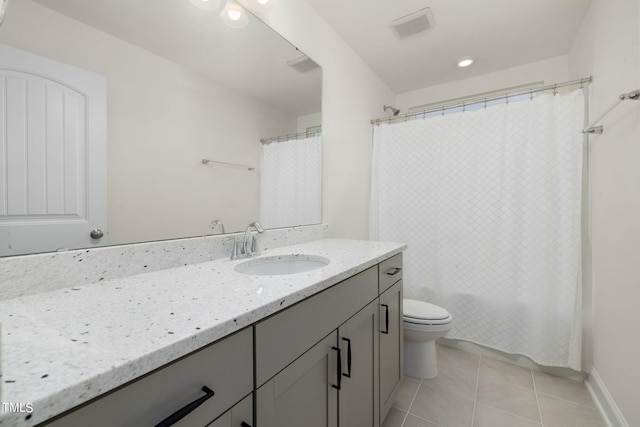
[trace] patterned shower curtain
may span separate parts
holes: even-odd
[[[408,242],[408,249],[405,254],[405,297],[435,303],[449,310],[454,318],[448,338],[465,340],[513,354],[523,354],[541,365],[567,367],[580,370],[581,340],[581,211],[584,104],[583,90],[568,93],[540,94],[530,100],[508,103],[477,110],[376,126],[374,132],[370,231],[372,239]]]
[[[322,137],[319,135],[310,137],[266,144],[262,144],[261,177],[261,223],[263,227],[273,228],[312,224],[317,224],[321,222],[322,197]]]

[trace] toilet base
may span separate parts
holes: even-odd
[[[438,373],[437,367],[436,350],[435,340],[425,341],[410,341],[404,340],[404,366],[403,370],[404,374],[408,376],[427,379],[436,377]]]

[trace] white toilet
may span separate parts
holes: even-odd
[[[445,335],[451,328],[452,316],[447,310],[439,306],[421,301],[409,299],[404,299],[403,318],[404,340],[404,374],[413,377],[432,378],[437,376],[437,366],[435,340]]]

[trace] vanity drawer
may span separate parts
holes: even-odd
[[[252,328],[241,331],[128,384],[46,425],[50,427],[83,427],[154,426],[184,406],[205,395],[202,386],[208,386],[215,394],[187,416],[173,425],[176,427],[205,426],[253,391],[253,369]]]
[[[257,387],[259,387],[339,326],[378,296],[378,270],[375,266],[337,284],[255,325],[256,374]]]
[[[384,261],[379,264],[379,293],[381,294],[397,282],[404,276],[402,271],[403,265],[402,253],[400,253]]]

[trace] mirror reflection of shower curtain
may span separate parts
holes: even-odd
[[[300,225],[317,224],[321,222],[322,184],[322,136],[313,136],[308,138],[262,144],[261,177],[261,217],[260,221],[263,227],[274,228]]]
[[[567,367],[580,370],[581,341],[581,209],[584,103],[582,89],[567,93],[539,94],[531,100],[498,105],[488,108],[375,127],[370,229],[372,239],[408,242],[408,249],[405,255],[405,296],[441,305],[452,313],[454,320],[448,338],[466,340],[513,354],[522,354],[543,365]]]

